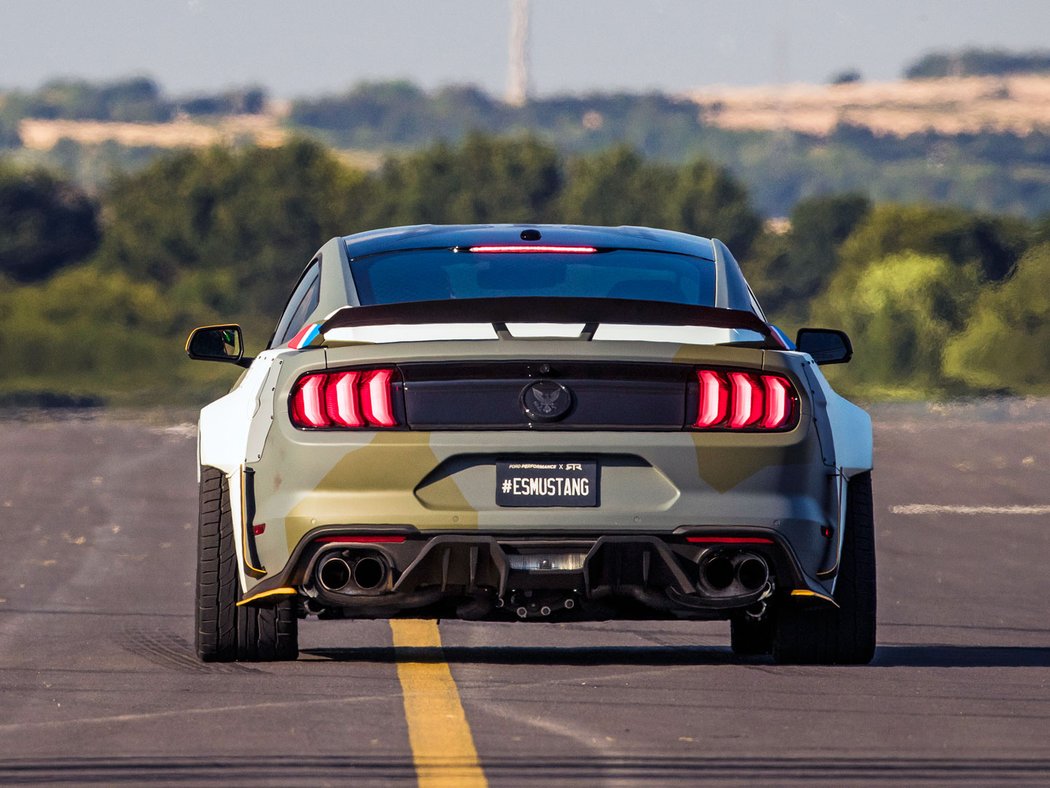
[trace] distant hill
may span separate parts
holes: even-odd
[[[970,76],[1006,76],[1020,74],[1050,73],[1050,51],[1015,52],[998,49],[969,48],[958,52],[934,52],[926,54],[906,69],[904,74],[907,79],[921,79]]]

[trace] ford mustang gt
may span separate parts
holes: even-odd
[[[619,619],[729,620],[733,652],[788,663],[861,664],[874,656],[876,602],[870,418],[831,389],[819,366],[849,361],[853,349],[843,332],[802,328],[793,342],[767,320],[730,251],[719,240],[639,227],[489,225],[401,227],[333,238],[318,251],[298,281],[265,351],[245,358],[241,328],[233,324],[198,328],[186,342],[190,358],[236,364],[245,370],[231,392],[201,410],[198,441],[200,497],[195,648],[206,661],[296,659],[300,618],[454,617],[482,621],[571,621]]]

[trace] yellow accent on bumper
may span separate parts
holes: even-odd
[[[791,597],[805,597],[818,599],[831,604],[837,608],[839,606],[835,600],[830,596],[806,589],[796,589],[791,591]]]
[[[283,587],[263,592],[249,597],[236,603],[237,607],[246,605],[263,598],[278,595],[294,595],[298,594],[297,589],[290,587]]]

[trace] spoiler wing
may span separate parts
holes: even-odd
[[[753,313],[749,311],[634,299],[560,297],[504,297],[483,299],[451,299],[341,308],[328,317],[318,328],[315,337],[336,328],[390,325],[414,325],[434,323],[491,323],[499,329],[505,323],[570,323],[599,324],[689,326],[750,330],[761,335],[769,349],[785,349],[783,344],[770,326]]]

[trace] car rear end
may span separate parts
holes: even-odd
[[[558,338],[515,335],[511,326],[490,339],[339,344],[281,354],[273,389],[273,419],[258,459],[245,465],[243,551],[249,599],[284,591],[304,595],[311,610],[345,616],[430,615],[514,619],[587,618],[725,618],[746,610],[757,616],[778,595],[814,602],[829,598],[837,557],[842,481],[830,456],[832,436],[814,409],[814,385],[805,354],[763,347],[602,338],[593,331]]]

